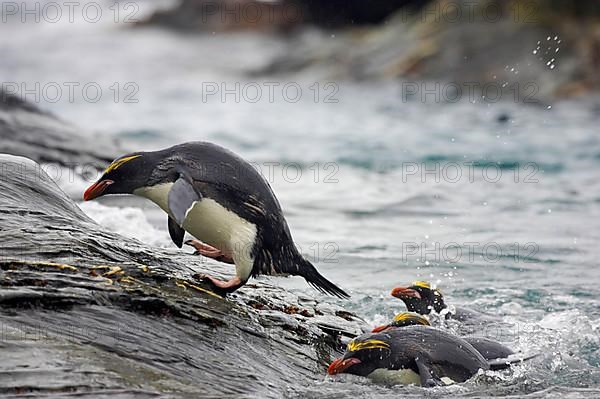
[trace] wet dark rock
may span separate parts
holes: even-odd
[[[304,13],[302,7],[294,0],[268,2],[255,0],[182,0],[175,6],[168,9],[156,11],[145,20],[139,24],[143,26],[149,25],[165,27],[181,31],[216,32],[242,31],[247,30],[273,32],[284,32],[292,29],[304,22]]]
[[[50,113],[41,110],[36,106],[16,96],[0,90],[0,153],[6,153],[28,157],[39,163],[51,163],[74,169],[80,174],[87,168],[94,170],[103,168],[118,155],[122,152],[115,143],[112,143],[108,140],[89,140],[90,135],[81,135],[81,129],[61,120]]]
[[[374,0],[367,2],[363,0],[281,0],[268,2],[253,0],[182,0],[170,9],[155,11],[142,25],[156,25],[184,31],[230,31],[235,30],[288,31],[303,24],[308,24],[328,29],[377,24],[382,22],[391,14],[404,7],[419,8],[431,0]]]
[[[360,334],[362,321],[338,306],[295,295],[257,280],[224,300],[190,278],[195,272],[202,271],[223,277],[231,272],[230,268],[178,250],[157,249],[108,231],[93,222],[31,160],[2,154],[0,158],[0,243],[0,394],[26,394],[30,397],[129,398],[222,396],[227,395],[251,395],[261,397],[283,397],[290,381],[308,385],[323,378],[326,364],[339,348],[341,337]]]
[[[351,26],[372,25],[384,22],[386,18],[395,12],[401,9],[406,8],[413,10],[423,6],[431,0],[373,0],[369,1],[359,0],[330,0],[326,1],[312,0],[296,0],[303,8],[306,22],[321,27],[329,29],[334,28],[341,28]]]

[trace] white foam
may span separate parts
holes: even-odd
[[[88,178],[80,176],[81,170],[72,169],[57,164],[43,163],[39,167],[73,200],[77,201],[82,199],[85,189],[89,186],[96,180],[98,176],[94,175]],[[88,174],[93,170],[87,170]]]
[[[518,315],[523,313],[523,306],[520,304],[516,302],[509,302],[502,304],[500,307],[500,311],[502,314],[509,315]]]
[[[159,230],[152,226],[141,209],[130,207],[109,207],[96,202],[84,202],[79,204],[80,208],[91,218],[99,224],[110,230],[120,234],[124,236],[137,239],[149,245],[156,246],[167,247],[171,248],[172,246],[167,230]]]

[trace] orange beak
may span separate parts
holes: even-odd
[[[372,333],[378,333],[387,330],[388,328],[392,328],[388,325],[382,325],[375,327],[372,331]]]
[[[347,369],[352,366],[356,364],[360,364],[362,362],[356,358],[350,358],[346,359],[338,358],[333,361],[329,366],[327,371],[329,375],[333,375],[343,373]]]
[[[397,298],[401,299],[413,297],[416,298],[421,299],[421,296],[418,291],[409,288],[403,287],[396,287],[391,291],[391,295]]]
[[[108,180],[101,180],[95,183],[88,188],[85,192],[83,197],[85,201],[88,201],[96,198],[102,195],[108,186],[114,183],[114,181],[106,179]]]

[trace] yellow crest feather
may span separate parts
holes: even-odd
[[[413,286],[417,286],[422,288],[431,289],[431,287],[429,283],[424,281],[415,281],[414,283],[413,281]]]
[[[123,158],[113,161],[106,169],[103,173],[104,174],[108,173],[115,170],[124,164],[132,160],[141,156],[142,155],[135,155]]]
[[[404,312],[396,315],[393,320],[396,321],[401,322],[407,320],[412,320],[410,319],[416,320],[419,324],[426,325],[430,325],[429,321],[425,318],[419,315],[414,314],[412,313]]]
[[[350,341],[347,346],[347,351],[352,352],[369,349],[383,349],[388,350],[390,349],[389,344],[383,341],[375,339],[371,339],[361,342],[357,342],[354,340]]]

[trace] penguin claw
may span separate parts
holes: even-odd
[[[215,283],[217,282],[215,281],[219,281],[210,276],[206,274],[202,273],[198,273],[191,276],[196,280],[205,283],[213,287],[213,288],[220,289],[219,285]]]
[[[206,274],[202,273],[197,273],[192,276],[194,279],[200,282],[209,286],[211,291],[212,291],[224,297],[227,295],[227,291],[224,290],[217,285],[212,277]]]

